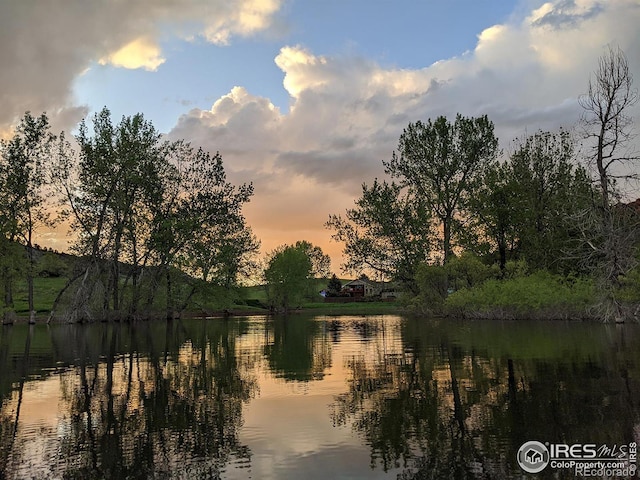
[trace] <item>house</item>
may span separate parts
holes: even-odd
[[[342,293],[348,294],[354,298],[365,297],[369,297],[380,294],[380,290],[376,283],[363,279],[358,279],[345,283],[342,288]]]

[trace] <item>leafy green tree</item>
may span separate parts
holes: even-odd
[[[521,218],[524,212],[523,207],[518,196],[518,186],[513,178],[510,163],[504,163],[492,162],[485,170],[474,196],[470,200],[469,205],[472,221],[476,227],[472,233],[464,240],[466,245],[482,255],[489,255],[493,250],[497,250],[500,271],[504,271],[507,261],[507,255],[515,250],[519,239],[518,232],[522,222]]]
[[[330,278],[327,286],[327,290],[328,296],[337,296],[341,291],[342,287],[342,283],[337,277],[334,273],[331,278]]]
[[[195,274],[202,280],[208,281],[215,276],[215,280],[227,286],[234,284],[241,270],[250,265],[242,263],[257,250],[259,244],[246,225],[241,211],[243,206],[253,194],[253,185],[244,184],[237,187],[227,182],[222,159],[219,153],[212,155],[200,149],[194,149],[190,144],[180,141],[170,145],[172,174],[166,178],[162,197],[152,208],[152,218],[151,251],[154,262],[165,276],[167,305],[167,314],[170,318],[177,314],[173,300],[174,295],[172,275],[172,267],[189,271]],[[188,297],[196,293],[195,283],[190,289]]]
[[[236,286],[241,279],[248,279],[255,273],[258,267],[255,257],[260,249],[260,242],[245,223],[242,216],[228,220],[225,224],[211,225],[196,239],[188,244],[187,258],[188,270],[206,282],[211,282],[228,290]]]
[[[12,243],[18,242],[25,246],[28,263],[26,273],[30,322],[35,322],[34,292],[33,279],[35,275],[35,264],[34,235],[37,228],[43,226],[51,226],[53,222],[46,204],[51,192],[47,175],[47,163],[55,138],[50,131],[49,120],[45,114],[35,118],[27,111],[18,125],[12,138],[0,144],[0,195],[3,243],[4,249],[9,248]],[[5,308],[12,309],[12,282],[11,273],[16,269],[6,265],[3,269],[5,292]]]
[[[461,289],[470,288],[481,284],[492,276],[492,268],[485,264],[475,255],[467,250],[458,256],[452,256],[446,265],[430,265],[426,263],[421,264],[416,270],[416,283],[419,289],[419,293],[414,299],[414,306],[430,313],[441,313],[445,301],[450,292]]]
[[[458,256],[452,257],[445,267],[449,281],[449,287],[455,290],[466,288],[471,288],[482,283],[493,275],[491,268],[485,264],[475,255],[471,252],[465,251]]]
[[[296,241],[295,247],[304,251],[311,261],[312,267],[311,276],[314,278],[326,278],[329,274],[331,260],[329,256],[323,253],[320,247],[312,245],[309,241]]]
[[[330,258],[324,254],[320,248],[306,241],[299,241],[292,245],[283,245],[277,248],[269,254],[264,275],[266,282],[267,297],[271,307],[285,312],[299,305],[304,298],[312,295],[315,285],[312,280],[321,275],[326,277],[330,264]]]
[[[235,186],[227,182],[221,156],[210,154],[183,141],[167,142],[141,114],[123,118],[116,126],[112,122],[107,108],[94,116],[91,133],[83,121],[77,139],[80,149],[77,154],[65,143],[61,143],[57,157],[57,184],[67,198],[67,210],[78,238],[74,249],[89,260],[84,270],[69,282],[75,286],[71,308],[72,315],[91,318],[100,296],[99,316],[114,312],[137,315],[141,309],[158,308],[160,287],[164,285],[166,316],[172,318],[180,313],[200,284],[184,272],[195,275],[205,282],[211,279],[230,287],[249,263],[244,260],[259,248],[257,241],[246,225],[241,210],[253,193],[252,185]]]
[[[494,134],[494,125],[486,116],[468,118],[458,114],[453,123],[442,116],[433,121],[410,123],[401,136],[398,145],[398,155],[394,152],[391,160],[384,163],[387,173],[400,180],[401,185],[408,188],[411,194],[425,202],[429,210],[437,220],[442,233],[440,238],[442,261],[446,264],[452,253],[456,231],[465,215],[469,199],[474,195],[481,174],[485,166],[497,157],[498,141]]]
[[[163,193],[161,177],[167,169],[165,145],[160,142],[160,136],[151,123],[140,114],[130,117],[123,117],[119,124],[113,125],[108,108],[94,115],[91,134],[85,120],[81,124],[76,138],[79,148],[77,155],[66,145],[62,145],[58,156],[59,170],[57,177],[58,184],[66,194],[69,210],[72,215],[72,226],[78,237],[73,250],[89,259],[84,273],[71,281],[80,280],[75,296],[77,303],[73,308],[76,315],[83,311],[82,316],[88,316],[87,302],[101,292],[102,312],[124,310],[123,284],[121,280],[121,269],[123,262],[127,262],[135,272],[142,259],[141,232],[149,232],[150,206],[155,204]]]
[[[415,300],[415,307],[426,313],[440,313],[445,300],[448,294],[448,285],[449,281],[446,268],[442,265],[432,265],[425,262],[417,266],[415,277],[415,281],[417,288]]]
[[[517,148],[504,163],[492,162],[484,170],[474,196],[469,203],[475,238],[479,240],[475,248],[478,253],[483,254],[496,249],[500,269],[503,273],[507,262],[511,258],[524,258],[533,269],[549,269],[553,270],[576,269],[575,263],[566,260],[578,235],[573,216],[589,203],[593,194],[589,177],[584,169],[576,165],[573,140],[568,132],[561,130],[557,132],[540,132],[517,141]]]
[[[591,201],[593,194],[588,173],[581,167],[577,166],[573,140],[567,131],[561,130],[557,132],[539,132],[521,141],[517,150],[511,155],[510,162],[511,175],[518,213],[513,217],[518,226],[519,246],[520,254],[533,269],[561,270],[565,267],[570,268],[565,261],[572,242],[577,233],[572,216],[583,208]]]
[[[395,279],[415,293],[417,289],[415,282],[415,270],[420,263],[427,261],[431,252],[432,238],[432,218],[424,198],[394,183],[380,182],[376,179],[370,187],[363,183],[361,197],[355,201],[355,208],[348,209],[345,216],[331,215],[325,227],[335,230],[332,238],[345,244],[344,251],[347,261],[342,267],[348,272],[374,271],[389,279]]]

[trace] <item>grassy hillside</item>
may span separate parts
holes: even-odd
[[[187,311],[199,314],[211,314],[222,311],[268,313],[267,293],[264,285],[240,287],[230,290],[214,285],[199,285],[198,293],[193,296],[187,306]],[[71,255],[48,251],[38,251],[37,275],[34,279],[35,308],[38,315],[44,316],[50,313],[58,293],[65,287],[71,272],[78,269],[79,258]],[[349,303],[341,304],[325,304],[319,292],[327,288],[328,279],[315,279],[309,291],[311,292],[300,307],[321,314],[352,314],[383,313],[397,310],[398,306],[392,303],[384,302]],[[25,278],[16,278],[13,285],[14,309],[19,316],[25,316],[29,314],[27,285]],[[176,271],[174,289],[185,292],[191,289],[187,282],[192,284],[193,280]],[[156,309],[162,309],[166,304],[164,287],[160,286],[154,304]],[[350,280],[341,279],[343,284]],[[179,281],[182,275],[183,281]]]

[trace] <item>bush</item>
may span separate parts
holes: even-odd
[[[37,264],[37,275],[41,277],[63,277],[69,275],[69,265],[57,254],[49,252],[43,252]]]
[[[483,263],[478,257],[473,254],[468,252],[464,252],[458,257],[453,257],[447,264],[445,268],[448,275],[448,285],[450,289],[457,290],[464,288],[470,288],[480,284],[492,276],[493,273],[491,268]]]
[[[448,294],[456,290],[472,287],[481,283],[493,275],[492,268],[486,265],[475,255],[465,252],[461,256],[452,258],[445,266],[421,264],[417,268],[415,280],[420,293],[412,301],[413,307],[433,313],[440,313]]]
[[[420,264],[416,270],[415,281],[420,293],[412,300],[413,306],[432,313],[437,313],[441,311],[447,294],[447,273],[444,266],[434,265]]]
[[[514,317],[542,316],[564,318],[570,316],[584,316],[593,299],[594,289],[592,280],[573,277],[566,278],[543,271],[538,271],[528,276],[518,277],[502,280],[491,279],[473,288],[465,288],[453,293],[446,299],[445,306],[449,312],[474,316],[487,316],[499,314],[503,316]]]

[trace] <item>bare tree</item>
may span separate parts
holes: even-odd
[[[602,195],[602,208],[609,211],[615,196],[615,180],[624,177],[629,177],[629,174],[619,171],[624,165],[640,159],[628,146],[633,137],[633,119],[629,114],[629,110],[638,100],[638,92],[632,87],[633,79],[625,54],[620,48],[615,49],[610,47],[607,53],[600,57],[597,68],[589,82],[588,92],[579,98],[579,103],[584,108],[583,119],[587,137],[594,140],[591,157],[596,166]]]
[[[617,321],[623,318],[622,308],[616,297],[621,278],[635,265],[634,250],[637,240],[634,216],[621,209],[622,197],[618,187],[619,182],[637,178],[632,167],[640,158],[633,149],[632,141],[634,136],[633,121],[630,110],[638,100],[638,92],[632,87],[633,80],[625,54],[621,49],[609,47],[608,51],[599,59],[597,68],[589,82],[587,93],[580,97],[579,101],[584,110],[582,119],[587,139],[593,140],[593,144],[589,160],[596,171],[600,197],[594,211],[588,217],[592,218],[588,244],[597,259],[604,294],[605,320],[614,317]]]

